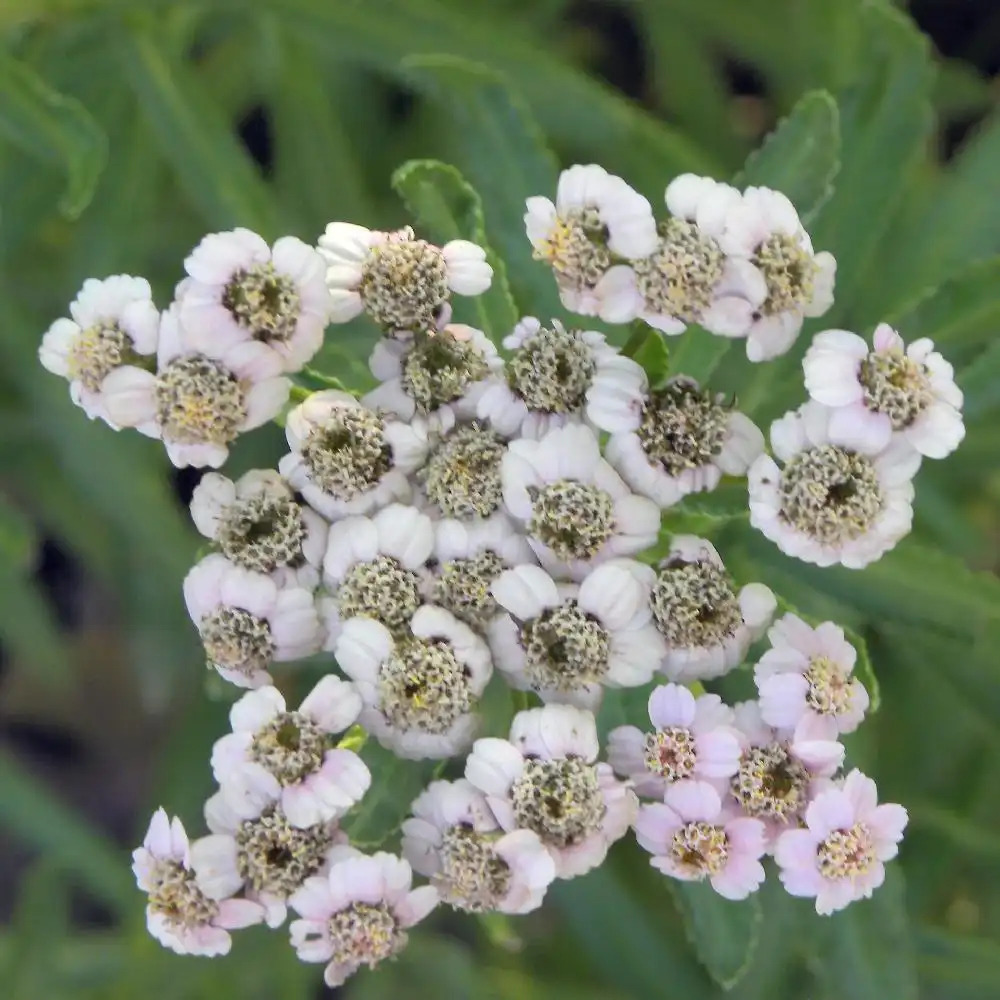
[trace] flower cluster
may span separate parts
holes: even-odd
[[[734,580],[712,542],[671,528],[676,505],[730,477],[748,477],[750,522],[788,553],[810,562],[864,567],[910,530],[913,478],[923,457],[944,458],[962,439],[961,397],[949,366],[925,339],[909,346],[883,324],[871,350],[858,335],[834,329],[816,336],[803,362],[809,402],[772,424],[769,457],[763,433],[735,404],[680,372],[657,382],[603,334],[559,319],[523,317],[497,347],[483,331],[451,322],[450,296],[484,293],[493,275],[482,248],[459,239],[439,248],[406,230],[387,233],[332,222],[314,249],[288,236],[269,246],[246,229],[208,236],[191,255],[172,304],[160,315],[143,280],[124,276],[89,282],[45,338],[39,355],[91,417],[161,438],[174,464],[219,467],[236,435],[274,417],[284,424],[288,450],[274,469],[204,474],[191,501],[192,520],[213,548],[186,576],[183,594],[210,668],[243,690],[210,762],[219,788],[204,808],[209,834],[189,844],[182,825],[158,810],[134,862],[153,935],[180,953],[223,954],[233,929],[261,921],[278,928],[292,909],[291,942],[302,961],[324,963],[330,986],[399,952],[411,927],[440,902],[467,912],[525,913],[540,906],[550,883],[589,872],[631,828],[657,870],[739,900],[759,888],[770,856],[785,887],[827,914],[877,889],[907,823],[902,806],[878,804],[874,781],[845,767],[842,738],[864,720],[870,697],[854,670],[857,652],[838,625],[777,613],[779,601],[764,583]],[[790,201],[778,192],[682,175],[665,190],[666,217],[658,223],[647,200],[596,165],[564,171],[555,200],[529,198],[525,223],[535,257],[550,264],[566,310],[675,335],[695,323],[711,334],[742,339],[753,362],[787,351],[807,318],[832,304],[835,261],[814,251]],[[358,752],[368,737],[401,758],[443,761],[401,828],[400,854],[363,854],[349,842],[351,815],[374,779]],[[381,330],[369,362],[378,387],[363,396],[338,388],[311,392],[291,380],[321,348],[325,327],[364,315]],[[274,665],[311,656],[335,666],[294,710],[273,684]],[[609,691],[648,688],[648,723],[599,730],[596,716]],[[766,635],[753,669],[757,700],[729,706],[703,686],[745,663]],[[481,701],[490,682],[512,687],[518,710],[500,732],[483,732]]]

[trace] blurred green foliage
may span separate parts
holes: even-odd
[[[531,261],[521,222],[525,195],[552,192],[558,166],[596,160],[659,202],[668,179],[686,169],[783,188],[809,221],[815,245],[838,256],[837,304],[783,360],[752,369],[726,341],[688,335],[671,344],[670,364],[738,393],[744,409],[762,424],[802,399],[799,359],[812,330],[835,324],[865,332],[889,318],[909,337],[932,336],[955,365],[967,397],[968,439],[955,457],[920,472],[915,534],[867,571],[821,570],[788,560],[747,528],[740,492],[690,499],[671,524],[711,535],[739,580],[762,579],[805,615],[842,621],[867,648],[882,690],[882,708],[850,742],[849,752],[913,818],[900,861],[875,899],[823,920],[771,881],[757,899],[733,905],[695,887],[667,886],[633,845],[620,844],[602,870],[554,888],[545,910],[522,921],[435,919],[396,963],[347,987],[351,1000],[405,995],[560,1000],[665,996],[851,1000],[983,1000],[1000,995],[1000,655],[998,551],[1000,340],[1000,125],[988,85],[969,64],[938,58],[905,13],[885,0],[629,0],[615,8],[636,30],[646,67],[638,102],[625,98],[590,72],[614,56],[614,42],[566,0],[5,0],[0,5],[0,408],[0,631],[8,667],[0,688],[0,722],[27,719],[68,730],[84,751],[57,767],[0,747],[0,833],[9,840],[0,876],[17,890],[0,941],[0,980],[5,998],[304,999],[318,995],[318,970],[298,965],[283,935],[249,930],[224,961],[178,959],[147,939],[124,845],[139,839],[150,808],[162,802],[196,828],[209,785],[208,748],[225,727],[226,694],[208,690],[179,587],[198,546],[158,446],[87,421],[35,359],[40,335],[88,277],[124,271],[148,275],[165,305],[187,252],[206,231],[239,225],[313,240],[331,218],[389,227],[412,221],[440,239],[461,234],[492,246],[498,281],[467,318],[499,337],[512,321],[510,293],[522,313],[560,313],[549,273]],[[353,831],[362,840],[381,840],[425,776],[368,747],[377,787]],[[361,385],[372,331],[361,322],[332,330],[316,369]],[[61,623],[39,570],[48,540],[75,565],[75,621]],[[239,443],[233,468],[272,465],[283,450],[275,427]],[[734,97],[720,53],[755,68],[763,93]],[[946,161],[941,152],[945,126],[983,114],[981,125]],[[645,700],[609,697],[601,722],[613,725]],[[667,361],[654,341],[641,360],[659,373]],[[745,674],[718,686],[736,698],[748,693]],[[256,163],[236,130],[241,122],[256,135]]]

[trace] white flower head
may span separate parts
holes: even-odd
[[[192,866],[188,837],[179,818],[170,819],[161,807],[154,813],[142,846],[133,852],[133,869],[138,885],[149,897],[146,911],[147,927],[151,935],[164,946],[180,954],[214,956],[227,954],[232,946],[229,931],[259,923],[265,918],[262,906],[250,900],[233,898],[237,890],[222,889],[199,876]]]
[[[282,237],[271,247],[257,234],[245,228],[207,235],[184,261],[188,278],[179,288],[178,303],[186,341],[190,349],[216,355],[246,343],[260,343],[273,353],[282,371],[293,372],[302,368],[320,349],[330,310],[330,298],[325,281],[325,263],[316,250],[293,236]]]
[[[418,414],[427,419],[431,430],[449,431],[458,419],[469,419],[475,417],[478,400],[488,385],[487,377],[499,375],[503,368],[503,362],[493,344],[481,330],[459,324],[450,324],[439,332],[407,340],[384,338],[376,344],[369,363],[372,373],[381,384],[362,398],[366,405],[394,414],[406,422]]]
[[[310,878],[288,902],[301,917],[290,924],[291,942],[301,961],[326,964],[323,981],[330,987],[340,986],[363,966],[373,968],[401,951],[407,943],[406,930],[425,918],[438,903],[437,891],[430,885],[412,889],[412,870],[407,862],[386,852],[368,856],[346,845],[336,849],[328,873]]]
[[[505,514],[496,514],[472,523],[450,518],[438,521],[435,526],[435,564],[429,589],[430,599],[475,630],[483,632],[501,610],[491,592],[492,585],[505,569],[535,562],[534,553],[513,522]]]
[[[234,482],[221,474],[213,472],[205,474],[194,491],[190,507],[193,521],[202,535],[214,541],[225,556],[240,567],[271,575],[280,586],[297,585],[313,590],[319,582],[319,570],[326,547],[328,525],[321,516],[295,497],[294,492],[278,473],[272,470],[251,470]]]
[[[894,435],[902,438],[924,457],[942,459],[956,449],[966,434],[962,417],[963,394],[955,383],[953,367],[936,351],[932,340],[923,337],[907,347],[897,332],[883,322],[875,330],[872,350],[862,338],[845,330],[830,330],[817,334],[803,361],[806,387],[812,399],[835,410],[830,417],[830,437],[837,443],[863,450],[868,446],[887,448]]]
[[[661,800],[669,787],[684,781],[706,781],[716,784],[732,777],[738,771],[740,754],[739,738],[733,727],[733,712],[716,694],[704,694],[696,698],[687,688],[676,683],[655,687],[649,696],[648,711],[653,730],[647,733],[631,725],[614,728],[608,735],[608,760],[616,772],[631,781],[638,795]]]
[[[416,237],[410,227],[392,232],[372,231],[350,223],[335,222],[329,224],[319,240],[319,252],[327,263],[326,280],[333,303],[333,322],[346,322],[365,311],[388,335],[404,336],[436,329],[444,325],[450,316],[449,292],[471,296],[480,294],[490,287],[492,270],[481,247],[464,240],[453,240],[440,248]]]
[[[677,535],[672,539],[670,552],[657,568],[650,594],[650,605],[654,623],[666,640],[667,651],[662,670],[670,680],[679,681],[717,677],[736,666],[743,660],[750,645],[764,634],[776,608],[776,599],[768,587],[758,583],[747,584],[737,593],[718,552],[710,542],[699,537]]]
[[[636,391],[641,385],[643,371],[635,362],[620,355],[599,332],[565,328],[557,319],[547,328],[536,317],[524,317],[503,343],[512,353],[502,377],[491,379],[478,398],[477,415],[506,437],[520,436],[537,439],[556,427],[581,422],[593,385],[601,378],[611,387],[620,386],[621,392]]]
[[[724,475],[742,476],[764,449],[764,435],[750,419],[725,402],[725,396],[701,389],[695,380],[678,375],[659,388],[651,390],[645,380],[640,391],[630,396],[600,380],[595,382],[590,410],[594,422],[613,433],[605,451],[605,457],[633,490],[653,500],[663,508],[671,507],[688,494],[715,489]]]
[[[869,704],[869,696],[863,684],[852,674],[857,656],[856,650],[846,639],[843,630],[832,622],[825,622],[814,629],[794,614],[786,614],[771,627],[768,634],[771,647],[757,663],[754,673],[763,721],[783,731],[793,731],[805,717],[825,726],[832,739],[841,733],[852,733],[862,721]]]
[[[660,526],[660,510],[652,500],[633,494],[612,467],[601,457],[599,444],[594,432],[584,425],[570,425],[550,431],[540,441],[516,440],[510,443],[501,468],[504,502],[508,512],[525,526],[528,540],[544,567],[580,579],[596,564],[615,557],[637,553],[655,542]]]
[[[650,620],[649,590],[652,579],[652,569],[629,559],[609,561],[591,570],[580,585],[559,585],[538,566],[524,565],[503,572],[490,589],[504,613],[490,624],[488,634],[496,665],[515,688],[535,690],[545,702],[565,702],[596,710],[604,687],[635,687],[649,682],[663,658],[666,646]]]
[[[329,674],[320,680],[297,710],[290,711],[277,688],[266,686],[249,692],[233,705],[230,714],[232,732],[215,742],[211,760],[214,775],[227,801],[235,802],[239,809],[244,801],[274,800],[292,826],[303,828],[340,818],[363,797],[372,780],[367,767],[354,751],[336,746],[336,736],[355,722],[362,708],[362,699],[351,683]]]
[[[331,595],[323,601],[327,632],[326,649],[333,649],[344,621],[360,616],[371,618],[387,627],[394,634],[404,633],[421,602],[423,575],[421,571],[431,556],[434,544],[434,528],[430,517],[411,506],[391,504],[372,516],[353,516],[334,523],[330,528],[328,546],[324,562],[324,580]]]
[[[766,297],[754,310],[751,323],[744,332],[724,330],[717,331],[730,336],[745,336],[747,357],[754,362],[765,361],[785,353],[792,345],[800,332],[804,318],[820,316],[832,306],[836,264],[834,257],[826,252],[814,253],[810,238],[803,228],[793,205],[784,194],[762,187],[749,187],[743,194],[741,201],[727,212],[725,229],[719,239],[720,246],[730,258],[750,264],[758,270],[766,287]]]
[[[596,315],[609,322],[627,322],[635,318],[634,296],[629,285],[630,268],[619,261],[644,258],[653,252],[657,242],[656,225],[649,202],[619,177],[609,174],[598,165],[574,165],[559,176],[555,205],[546,197],[537,196],[527,199],[524,221],[535,259],[545,261],[552,267],[563,306],[570,311],[585,315]]]
[[[832,442],[831,421],[834,411],[811,401],[771,424],[772,452],[783,464],[782,469],[767,455],[760,456],[748,470],[750,522],[788,555],[825,567],[838,563],[850,568],[862,568],[880,557],[909,532],[912,522],[913,479],[922,456],[899,438],[881,451],[875,442],[864,448],[847,447]]]
[[[422,501],[431,516],[477,520],[494,516],[502,508],[501,464],[507,449],[506,441],[495,430],[476,422],[459,426],[432,447],[425,463],[416,473],[422,492]]]
[[[464,778],[456,781],[435,781],[413,802],[411,817],[402,824],[402,852],[415,871],[429,878],[442,900],[457,909],[473,913],[495,911],[517,915],[539,908],[549,885],[555,877],[555,864],[536,833],[528,830],[502,831],[483,794]]]
[[[495,817],[505,831],[530,830],[537,834],[554,860],[558,878],[573,878],[601,865],[611,844],[624,836],[635,815],[638,800],[627,784],[616,779],[609,765],[597,762],[599,747],[595,719],[591,713],[563,703],[519,712],[512,721],[509,739],[485,738],[477,740],[466,764],[465,777],[484,794]]]
[[[327,871],[337,847],[346,843],[347,838],[334,821],[321,821],[308,826],[295,826],[289,820],[276,797],[263,794],[238,797],[220,790],[205,803],[205,817],[211,833],[191,845],[191,864],[201,882],[217,893],[234,893],[243,890],[247,899],[260,904],[264,909],[266,923],[273,928],[285,923],[288,899],[311,877]]]
[[[309,504],[331,521],[352,514],[365,514],[377,507],[396,500],[404,501],[410,498],[410,489],[406,476],[422,463],[427,453],[427,427],[418,417],[407,423],[387,417],[363,404],[347,393],[335,390],[325,390],[311,395],[287,414],[286,435],[291,452],[280,460],[279,470],[294,488],[300,491]]]
[[[342,670],[356,683],[364,703],[359,723],[396,755],[409,759],[442,758],[454,755],[470,744],[479,722],[474,710],[492,674],[492,661],[486,644],[473,631],[442,608],[425,604],[412,615],[409,632],[397,638],[383,625],[371,618],[357,617],[344,622],[334,651]]]
[[[116,425],[134,427],[148,436],[162,439],[171,462],[177,467],[194,466],[220,467],[227,459],[229,445],[241,434],[258,427],[277,416],[288,399],[290,380],[280,375],[279,357],[261,342],[245,342],[210,353],[193,351],[187,346],[175,303],[161,318],[156,374],[133,366],[119,367],[104,379],[103,392],[108,413]]]
[[[298,586],[281,587],[270,577],[235,565],[219,553],[204,557],[185,577],[183,588],[188,613],[198,628],[209,664],[227,680],[241,687],[254,688],[270,683],[268,668],[271,663],[295,660],[315,653],[322,644],[322,631],[312,591]]]
[[[106,407],[104,383],[109,374],[125,366],[142,368],[142,358],[156,355],[161,316],[153,301],[149,284],[145,279],[126,275],[116,275],[105,279],[87,279],[69,309],[71,317],[58,319],[44,335],[39,350],[39,360],[47,370],[69,380],[72,401],[84,410],[91,419],[101,419],[117,430],[118,423],[111,418]]]

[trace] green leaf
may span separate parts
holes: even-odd
[[[833,184],[840,167],[839,111],[833,98],[827,91],[814,91],[804,95],[759,150],[753,153],[734,182],[736,186],[766,186],[780,191],[789,197],[805,224],[809,222],[833,193]]]
[[[926,830],[939,835],[947,841],[950,848],[994,862],[1000,859],[1000,836],[995,831],[976,824],[968,818],[932,802],[912,803],[908,805],[911,828]]]
[[[10,1000],[26,1000],[43,995],[58,995],[60,968],[53,961],[53,953],[68,938],[69,910],[68,888],[63,872],[49,860],[44,858],[33,864],[23,877],[11,927],[11,934],[14,946],[8,960],[1,967],[6,997]]]
[[[545,320],[562,309],[550,267],[533,260],[523,224],[525,198],[534,195],[554,196],[557,179],[556,164],[536,125],[496,75],[482,67],[455,57],[410,57],[404,64],[408,76],[415,85],[427,90],[450,114],[459,145],[460,168],[482,198],[488,236],[506,263],[513,293],[522,313],[531,313]]]
[[[686,375],[704,385],[733,345],[730,339],[711,335],[699,327],[689,327],[687,331],[674,340],[676,345],[671,352],[670,370],[673,374]]]
[[[0,107],[0,134],[42,162],[63,164],[67,173],[67,186],[59,204],[60,211],[69,218],[77,218],[90,203],[107,158],[107,142],[103,132],[84,106],[77,101],[54,90],[30,68],[0,48],[0,94],[4,95]]]
[[[654,388],[660,385],[670,373],[670,358],[665,339],[659,332],[651,329],[639,347],[632,355],[633,359],[644,369],[648,377],[649,383]]]
[[[964,393],[964,413],[966,421],[972,421],[993,411],[1000,406],[1000,341],[995,341],[958,374],[957,383]]]
[[[725,899],[718,895],[707,882],[670,881],[670,886],[676,903],[684,918],[687,934],[699,959],[716,982],[727,990],[738,982],[750,966],[757,945],[762,914],[760,905],[754,896],[739,902]]]
[[[855,649],[857,653],[857,658],[853,672],[864,685],[869,695],[870,703],[868,711],[869,715],[876,713],[879,709],[881,704],[881,695],[880,688],[871,658],[867,643],[859,633],[841,624],[847,639]]]
[[[744,481],[734,480],[724,480],[715,490],[688,495],[680,503],[664,511],[663,528],[669,535],[688,534],[712,536],[727,527],[748,521],[749,515],[746,485]]]
[[[491,287],[484,293],[471,299],[471,305],[478,317],[477,324],[496,344],[509,334],[519,319],[508,283],[504,262],[488,245],[482,202],[478,194],[464,179],[456,168],[438,161],[422,160],[405,163],[393,173],[392,185],[411,211],[428,229],[431,235],[443,242],[458,239],[469,240],[483,247],[494,273]],[[459,298],[455,303],[456,307],[464,304]]]
[[[887,867],[885,883],[870,900],[863,900],[830,917],[815,964],[817,976],[829,1000],[916,1000],[918,993],[913,946],[904,899],[904,879],[898,865],[890,863]]]

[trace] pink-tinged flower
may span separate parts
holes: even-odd
[[[667,790],[664,803],[647,803],[640,806],[635,823],[636,836],[640,846],[652,854],[651,865],[668,876],[686,881],[699,881],[707,878],[715,891],[725,898],[736,900],[743,899],[759,888],[766,876],[760,860],[766,849],[765,827],[761,821],[740,815],[734,810],[724,807],[717,791],[708,783],[691,781],[674,785]]]
[[[759,694],[761,715],[768,724],[782,730],[793,731],[803,719],[809,718],[827,730],[832,739],[839,733],[853,732],[861,722],[869,704],[868,693],[862,683],[852,675],[857,653],[845,637],[842,629],[828,621],[813,629],[794,614],[787,614],[771,627],[768,634],[771,647],[760,659],[755,669],[755,680]]]
[[[557,878],[573,878],[601,865],[611,844],[623,837],[635,815],[637,799],[627,784],[616,779],[609,764],[596,763],[599,749],[595,719],[591,713],[568,705],[552,704],[518,713],[512,721],[509,740],[486,738],[477,740],[466,764],[465,777],[484,794],[495,817],[505,831],[530,830],[536,833],[554,860]]]
[[[229,446],[239,435],[262,425],[276,417],[288,399],[291,382],[280,374],[281,366],[278,357],[265,343],[250,341],[207,351],[195,351],[188,345],[180,319],[176,302],[162,316],[157,357],[157,373],[126,365],[106,376],[102,386],[108,416],[120,427],[134,427],[147,436],[162,439],[171,462],[178,467],[219,467],[227,460]]]
[[[170,819],[161,807],[154,813],[142,846],[133,852],[133,868],[138,886],[150,896],[146,911],[148,932],[161,944],[179,954],[212,956],[228,954],[231,946],[230,931],[263,922],[264,908],[251,900],[232,898],[237,890],[219,889],[202,881],[192,867],[188,839],[180,819]]]
[[[271,577],[239,567],[220,554],[212,554],[200,561],[186,576],[183,587],[188,614],[199,629],[208,662],[227,680],[241,687],[254,688],[270,683],[270,663],[300,659],[318,651],[322,644],[323,634],[313,594],[310,590],[296,586],[280,587]]]
[[[72,318],[62,318],[54,322],[44,336],[39,349],[39,360],[47,370],[69,380],[71,399],[93,419],[101,419],[117,430],[119,425],[107,413],[104,389],[105,379],[113,372],[125,367],[141,366],[144,358],[156,354],[160,324],[160,313],[153,303],[150,285],[145,279],[126,275],[115,275],[102,280],[87,279],[69,309]]]
[[[706,781],[726,784],[739,768],[740,748],[738,736],[732,727],[733,713],[716,694],[705,694],[697,698],[685,687],[674,683],[653,688],[648,701],[649,718],[654,728],[652,732],[644,732],[633,726],[616,727],[608,735],[608,760],[616,772],[631,781],[638,795],[662,800],[668,788],[683,781]]]
[[[503,572],[490,589],[503,613],[490,622],[487,635],[496,664],[514,688],[537,691],[543,701],[564,702],[596,710],[604,687],[635,687],[649,682],[667,651],[664,642],[650,621],[649,590],[652,574],[651,568],[630,559],[609,560],[591,571],[579,585],[557,583],[542,568],[527,564]]]
[[[370,771],[358,755],[349,749],[337,748],[335,737],[355,722],[362,708],[362,699],[352,684],[331,674],[321,679],[296,711],[289,711],[281,694],[271,685],[249,692],[233,705],[229,716],[233,732],[219,739],[214,746],[211,760],[213,773],[227,800],[235,802],[264,795],[277,800],[290,825],[303,828],[341,817],[363,798],[371,783]]]
[[[839,563],[849,568],[862,568],[879,558],[909,532],[912,524],[913,479],[922,456],[899,437],[881,451],[879,441],[869,441],[864,448],[849,448],[834,442],[831,432],[832,410],[812,400],[771,424],[770,436],[773,453],[784,464],[781,468],[767,455],[760,456],[748,470],[750,523],[788,555],[823,567]]]
[[[906,809],[896,804],[878,804],[876,783],[855,769],[835,786],[817,795],[805,813],[806,828],[786,831],[778,840],[773,855],[780,868],[780,878],[786,890],[794,896],[815,897],[817,914],[827,915],[842,909],[855,900],[869,897],[883,882],[885,875],[884,863],[896,856],[908,818]]]
[[[555,877],[555,864],[536,833],[526,829],[504,833],[492,813],[484,795],[464,778],[456,781],[434,781],[412,804],[412,816],[402,824],[402,852],[415,871],[429,878],[443,901],[459,910],[475,912],[525,913],[539,908],[549,885]]]
[[[189,277],[178,289],[179,309],[187,343],[192,350],[215,354],[252,342],[265,346],[275,357],[283,372],[296,372],[319,351],[332,305],[325,281],[325,263],[316,250],[293,236],[281,237],[271,247],[258,235],[245,228],[206,235],[183,263]]]
[[[896,434],[923,456],[942,459],[956,449],[966,434],[962,418],[963,394],[955,383],[953,369],[926,337],[916,340],[907,348],[899,334],[884,322],[875,329],[872,350],[860,336],[845,330],[829,330],[817,334],[803,361],[806,387],[812,399],[834,409],[830,419],[830,436],[836,443],[861,450],[887,447]]]
[[[336,849],[328,874],[309,878],[288,902],[301,917],[290,924],[291,942],[300,960],[311,963],[327,963],[323,979],[329,987],[338,987],[363,966],[372,968],[401,951],[407,943],[406,930],[424,919],[438,903],[438,894],[431,885],[412,889],[412,870],[406,861],[385,852],[367,856],[353,848],[345,846]]]

